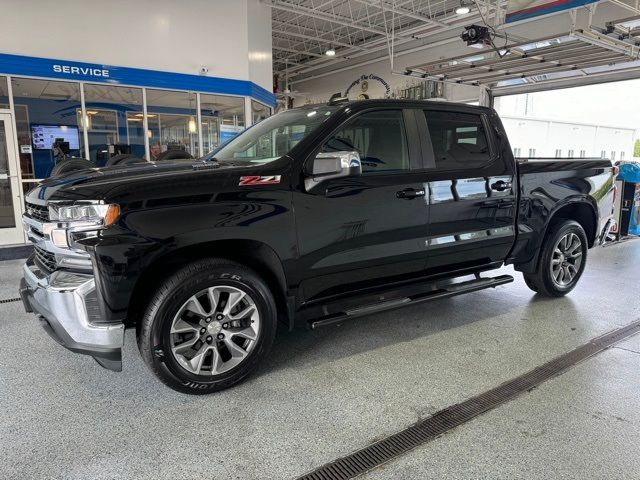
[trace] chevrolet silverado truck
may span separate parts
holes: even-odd
[[[50,335],[69,350],[93,356],[103,367],[121,371],[125,328],[135,329],[140,353],[151,371],[170,388],[189,393],[209,393],[238,383],[265,361],[279,326],[319,328],[377,312],[501,285],[513,281],[512,275],[481,275],[510,263],[523,274],[527,285],[541,296],[559,297],[574,289],[584,270],[589,249],[601,243],[611,225],[615,191],[612,163],[599,159],[515,159],[500,119],[493,109],[459,104],[400,100],[368,100],[299,108],[279,113],[258,123],[201,159],[84,170],[44,181],[26,195],[25,232],[34,245],[34,254],[26,261],[20,292],[27,312],[34,312]]]

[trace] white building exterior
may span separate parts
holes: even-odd
[[[633,128],[605,125],[598,125],[548,119],[540,119],[521,116],[514,116],[502,115],[501,118],[506,130],[515,156],[524,157],[603,157],[614,161],[632,159],[636,132]]]

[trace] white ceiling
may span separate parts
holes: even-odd
[[[455,10],[460,4],[460,0],[261,0],[272,8],[272,35],[274,72],[283,74],[286,68],[291,74],[303,74],[315,69],[377,53],[381,58],[387,55],[393,39],[394,48],[418,40],[423,36],[454,29],[457,36],[461,26],[481,17],[473,1],[465,0],[472,9],[472,13],[462,16],[456,15]],[[491,0],[477,2],[485,15],[491,15],[493,19],[498,11],[503,16],[508,1]],[[336,56],[332,58],[324,54],[330,47],[336,50]]]
[[[486,23],[497,28],[504,24],[507,9],[512,9],[517,2],[506,0],[463,0],[472,9],[468,15],[457,15],[454,10],[460,5],[461,0],[259,0],[272,8],[272,34],[274,73],[281,75],[285,74],[296,83],[309,78],[316,78],[383,59],[393,53],[406,52],[430,49],[451,39],[458,38],[465,25]],[[612,17],[605,20],[613,20],[633,15],[640,19],[640,6],[637,0],[602,0],[598,5],[599,21],[603,16],[603,12],[612,12]],[[509,43],[522,43],[539,38],[542,34],[537,30],[547,19],[543,18],[534,25],[516,27],[519,36],[509,32]],[[571,21],[570,12],[563,12],[566,26],[560,27],[558,34],[567,32]],[[336,51],[335,57],[329,57],[324,54],[330,47]],[[596,12],[596,6],[581,10]],[[606,64],[605,68],[618,68]]]

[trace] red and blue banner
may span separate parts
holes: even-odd
[[[506,17],[506,23],[511,23],[522,20],[581,7],[589,4],[596,3],[600,0],[539,0],[535,1],[515,1],[509,2],[509,6]]]

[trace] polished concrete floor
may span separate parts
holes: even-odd
[[[127,332],[123,373],[104,371],[92,359],[71,353],[54,343],[18,302],[0,304],[0,478],[130,479],[135,478],[291,479],[409,425],[445,407],[478,394],[578,346],[599,335],[640,318],[640,239],[591,251],[585,275],[571,296],[554,300],[540,299],[527,289],[518,273],[515,282],[498,288],[362,318],[338,327],[285,333],[278,338],[271,357],[250,380],[231,390],[200,398],[172,392],[152,377],[139,357],[133,332]],[[640,336],[636,336],[590,359],[528,393],[363,476],[370,479],[461,478],[639,478],[640,463]],[[0,299],[15,297],[21,261],[0,262]]]

